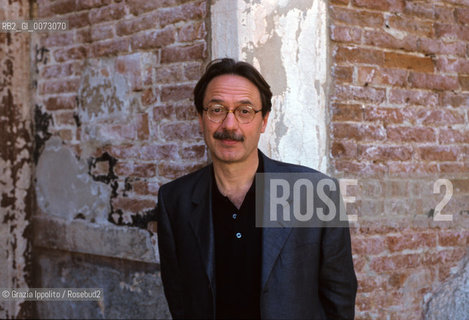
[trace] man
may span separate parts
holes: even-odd
[[[194,100],[199,116],[199,121],[213,164],[162,186],[159,191],[158,204],[158,238],[163,286],[173,318],[289,319],[352,319],[357,285],[352,261],[349,228],[255,228],[255,173],[298,172],[319,173],[309,168],[278,162],[268,158],[257,149],[260,134],[264,132],[271,108],[271,92],[269,86],[256,69],[249,64],[228,59],[211,61],[194,90]],[[336,204],[340,202],[338,190],[328,195]]]

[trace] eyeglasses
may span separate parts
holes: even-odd
[[[244,124],[250,123],[254,118],[257,113],[262,110],[254,110],[253,106],[249,105],[241,105],[234,109],[235,110],[230,110],[226,107],[220,104],[212,104],[205,108],[202,109],[207,112],[208,119],[216,123],[220,123],[224,121],[228,114],[228,113],[232,112],[236,118],[239,123]]]

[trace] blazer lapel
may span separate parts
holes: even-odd
[[[205,271],[210,282],[210,284],[213,294],[213,299],[215,299],[215,246],[214,233],[212,219],[212,197],[211,186],[212,165],[205,167],[206,172],[196,185],[195,190],[191,199],[194,207],[190,220],[190,224],[199,247],[200,255],[203,261],[205,267]]]
[[[264,228],[262,234],[262,259],[261,282],[261,290],[263,290],[276,261],[281,250],[284,246],[287,239],[289,235],[293,228],[277,227],[279,228]],[[280,172],[281,170],[279,166],[272,160],[259,151],[263,158],[264,168],[264,172]]]

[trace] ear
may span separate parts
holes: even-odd
[[[267,112],[265,116],[263,117],[262,122],[261,133],[264,133],[267,125],[269,114],[270,116],[270,112]]]

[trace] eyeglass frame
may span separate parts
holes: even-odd
[[[247,124],[251,123],[254,119],[257,113],[262,111],[262,109],[258,110],[255,110],[253,105],[249,104],[242,104],[231,110],[227,107],[220,103],[215,103],[207,107],[203,107],[202,110],[207,112],[207,118],[211,121],[215,123],[221,123],[225,120],[229,113],[233,113],[234,116],[237,121],[242,124]],[[254,113],[252,119],[247,122],[241,122],[236,115],[235,111],[244,106],[249,107]],[[218,105],[222,107],[227,111],[225,116],[222,120],[218,121],[218,122],[210,118],[208,111],[210,108]]]

